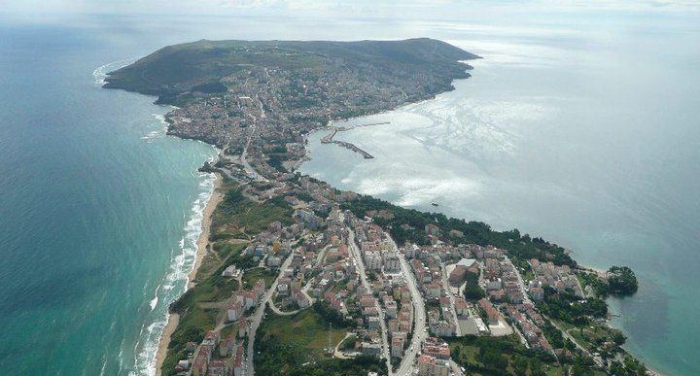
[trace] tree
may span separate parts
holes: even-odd
[[[613,342],[619,346],[621,346],[625,343],[627,338],[626,337],[621,331],[617,330],[615,330],[612,335],[612,338]]]
[[[608,282],[610,295],[619,296],[630,296],[637,292],[638,288],[638,282],[635,274],[629,267],[623,266],[613,266],[608,271]]]

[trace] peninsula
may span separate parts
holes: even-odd
[[[626,337],[607,325],[608,308],[604,300],[609,294],[631,294],[637,290],[635,274],[627,267],[613,267],[606,273],[579,266],[562,247],[515,230],[499,232],[485,224],[402,208],[368,196],[342,191],[293,171],[306,157],[306,136],[313,130],[329,128],[328,144],[338,130],[331,121],[390,110],[405,104],[429,99],[453,88],[452,81],[469,77],[467,61],[479,57],[443,42],[428,38],[398,41],[322,42],[248,41],[202,41],[165,48],[109,75],[105,86],[158,96],[157,103],[178,106],[166,116],[170,135],[213,143],[221,150],[218,162],[201,167],[203,171],[216,172],[223,180],[217,191],[224,197],[213,212],[204,256],[195,273],[193,286],[169,308],[180,320],[169,327],[167,353],[157,366],[164,375],[398,375],[644,375],[650,371],[621,348]],[[368,154],[349,143],[339,144]]]

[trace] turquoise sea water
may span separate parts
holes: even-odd
[[[166,137],[162,116],[168,109],[152,105],[152,98],[99,88],[100,71],[93,72],[106,60],[132,56],[134,51],[108,51],[101,36],[76,30],[27,28],[4,31],[0,49],[0,193],[0,329],[0,373],[7,375],[38,374],[86,375],[145,374],[152,360],[168,302],[181,293],[191,264],[203,206],[212,188],[212,179],[195,171],[204,161],[216,155],[212,146]]]
[[[113,375],[153,375],[154,348],[165,320],[167,304],[182,291],[199,225],[197,216],[211,188],[209,180],[195,169],[216,153],[208,145],[166,137],[160,117],[168,109],[152,105],[153,98],[99,88],[101,73],[169,44],[204,39],[391,39],[428,36],[445,40],[483,56],[469,80],[456,83],[457,90],[428,102],[378,117],[392,121],[391,126],[367,128],[339,135],[366,148],[378,158],[367,162],[344,149],[322,146],[311,137],[312,159],[302,169],[339,187],[377,195],[402,205],[433,210],[431,202],[450,215],[487,221],[499,229],[516,227],[571,247],[582,262],[603,267],[616,263],[630,264],[640,273],[642,289],[636,297],[615,303],[624,316],[618,323],[630,336],[628,348],[651,365],[675,375],[700,375],[696,339],[700,334],[695,318],[700,297],[694,287],[700,265],[700,193],[698,103],[700,43],[697,12],[625,9],[511,6],[500,2],[472,2],[462,5],[439,2],[404,8],[358,1],[335,12],[320,6],[311,11],[287,8],[242,10],[218,17],[175,16],[164,13],[130,16],[85,15],[53,20],[0,19],[0,259],[0,369],[2,374]]]

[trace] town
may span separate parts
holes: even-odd
[[[588,366],[604,370],[624,361],[624,354],[604,360],[600,353],[591,351],[591,344],[559,330],[555,325],[563,325],[546,316],[538,305],[560,294],[573,297],[582,303],[594,294],[591,288],[584,289],[578,274],[594,275],[590,271],[534,258],[514,262],[508,251],[494,246],[443,240],[447,234],[450,239],[466,239],[466,235],[457,229],[447,230],[431,222],[422,228],[425,244],[407,242],[399,246],[379,223],[395,220],[394,213],[386,208],[356,213],[347,207],[360,198],[352,192],[339,192],[311,178],[297,176],[288,180],[280,173],[277,187],[273,189],[270,182],[249,181],[244,189],[237,184],[230,194],[259,205],[274,190],[276,204],[288,208],[287,217],[269,222],[257,233],[244,240],[239,235],[219,242],[239,245],[228,258],[236,262],[219,264],[215,277],[224,287],[234,280],[237,288],[222,292],[222,301],[203,303],[210,308],[216,307],[213,325],[200,341],[188,341],[169,374],[216,375],[236,375],[271,374],[260,369],[271,354],[260,351],[259,341],[265,341],[272,336],[261,329],[267,320],[278,318],[289,323],[307,312],[328,325],[320,330],[320,345],[312,363],[322,364],[325,359],[364,359],[377,366],[360,374],[409,375],[463,375],[471,368],[450,352],[461,346],[455,340],[474,337],[516,339],[513,343],[542,361],[539,370],[561,370],[565,375],[579,359],[590,359]],[[605,349],[618,351],[618,346],[606,341]],[[292,336],[305,336],[304,328],[300,327]],[[219,250],[207,255],[220,258],[223,249]],[[306,360],[297,367],[312,367]],[[273,362],[273,368],[285,363]]]
[[[427,39],[386,42],[201,42],[165,48],[109,75],[106,86],[159,95],[158,102],[179,106],[167,114],[168,134],[215,144],[220,150],[218,161],[205,164],[200,171],[218,174],[224,198],[212,215],[212,228],[202,265],[197,269],[194,284],[169,310],[179,318],[160,371],[163,375],[388,375],[644,375],[648,370],[621,348],[626,337],[608,325],[607,296],[635,293],[637,287],[633,271],[617,266],[606,272],[579,266],[563,247],[515,230],[497,232],[485,224],[402,208],[374,198],[340,190],[295,171],[306,158],[309,133],[322,129],[330,131],[322,143],[336,143],[370,159],[374,156],[352,144],[332,139],[347,128],[333,126],[333,121],[389,110],[401,105],[427,99],[452,88],[451,80],[469,77],[464,60],[479,58],[445,43]],[[173,63],[199,69],[170,74]]]

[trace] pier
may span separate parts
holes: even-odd
[[[376,123],[371,123],[367,124],[355,125],[347,127],[334,127],[331,133],[328,134],[321,138],[321,143],[326,144],[333,143],[346,148],[362,155],[366,159],[371,159],[375,158],[372,155],[353,144],[348,142],[340,141],[333,139],[338,132],[344,131],[348,131],[359,127],[390,124],[390,122],[380,122]]]

